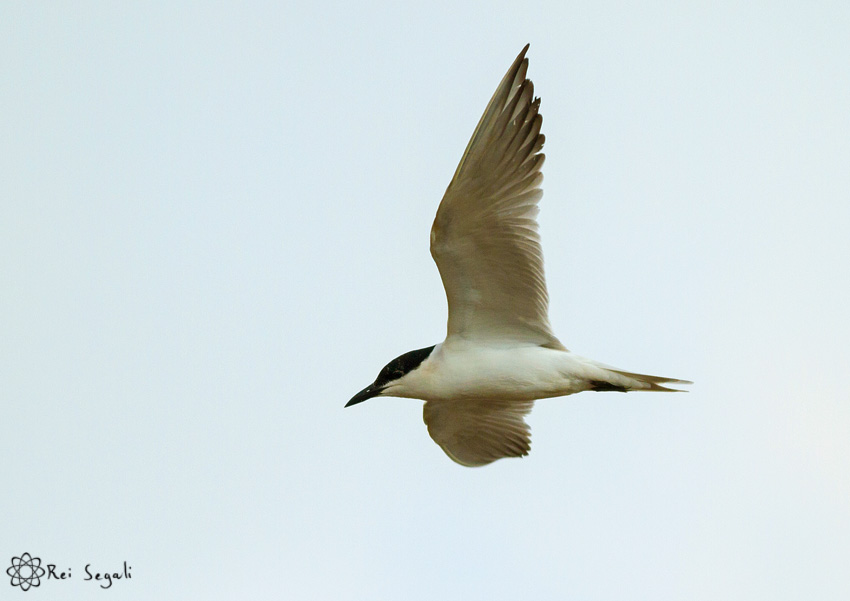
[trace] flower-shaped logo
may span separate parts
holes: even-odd
[[[12,557],[12,566],[5,571],[11,578],[11,584],[14,586],[20,586],[23,591],[27,591],[31,587],[38,587],[40,584],[40,578],[45,575],[45,571],[40,565],[42,559],[31,557],[29,553],[25,553],[20,557]]]

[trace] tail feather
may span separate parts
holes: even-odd
[[[691,381],[634,373],[606,367],[603,369],[614,376],[609,379],[591,381],[591,390],[598,391],[615,391],[626,392],[636,390],[674,392],[689,392],[675,388],[669,388],[660,384],[691,385]]]

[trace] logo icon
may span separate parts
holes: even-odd
[[[41,559],[31,557],[29,553],[25,553],[20,557],[13,557],[11,566],[5,571],[11,578],[11,582],[12,586],[20,586],[23,591],[27,591],[31,587],[38,587],[40,584],[40,578],[45,575],[45,570],[41,566]]]

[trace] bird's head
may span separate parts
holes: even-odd
[[[356,394],[344,407],[348,407],[378,396],[404,396],[401,384],[405,376],[418,368],[428,357],[435,347],[429,347],[408,352],[394,359],[382,368],[374,382]]]

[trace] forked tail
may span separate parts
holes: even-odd
[[[676,392],[688,392],[675,388],[669,388],[661,384],[688,385],[694,383],[690,381],[628,372],[605,366],[600,366],[608,378],[590,381],[590,391],[609,391],[626,392],[638,390]]]

